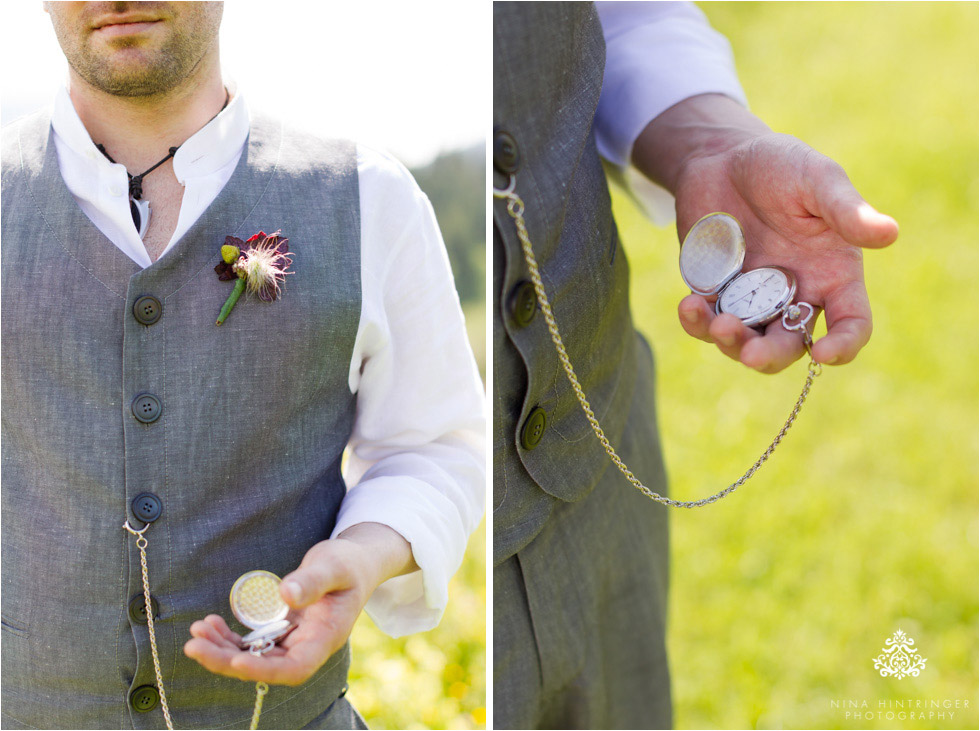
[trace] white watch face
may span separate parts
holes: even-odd
[[[791,300],[795,290],[795,284],[783,270],[770,267],[764,267],[743,273],[735,278],[720,295],[717,305],[717,311],[732,314],[738,317],[749,326],[764,323],[771,319]]]

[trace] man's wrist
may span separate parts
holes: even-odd
[[[363,555],[368,557],[366,570],[369,575],[365,577],[372,590],[389,579],[418,570],[410,544],[403,536],[389,526],[378,523],[366,522],[352,525],[336,536],[337,539],[348,541],[363,549]]]
[[[690,97],[667,109],[648,124],[635,140],[630,160],[648,178],[675,194],[684,170],[697,159],[723,153],[753,138],[772,131],[764,123],[735,100],[720,94],[705,94]]]

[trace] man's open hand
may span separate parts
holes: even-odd
[[[813,346],[813,357],[822,364],[842,364],[851,361],[871,337],[871,310],[864,282],[862,248],[883,248],[896,240],[898,224],[863,201],[840,166],[793,137],[774,133],[738,104],[724,97],[705,95],[684,101],[651,122],[634,145],[633,160],[641,170],[675,194],[678,232],[681,239],[699,218],[716,210],[730,213],[740,221],[746,236],[745,271],[767,265],[781,265],[797,275],[797,298],[824,310],[828,333]],[[716,344],[723,353],[760,372],[771,373],[787,367],[805,351],[800,334],[785,330],[777,319],[761,334],[728,313],[716,316],[710,300],[693,294],[680,301],[680,322],[689,335]]]
[[[359,614],[375,589],[388,578],[416,569],[409,544],[392,529],[379,524],[363,523],[351,527],[336,538],[318,543],[308,551],[298,569],[285,577],[280,587],[282,597],[292,609],[288,618],[298,625],[282,642],[263,655],[256,656],[239,648],[240,636],[231,630],[221,616],[211,615],[192,624],[190,630],[192,637],[185,645],[184,653],[212,672],[248,681],[262,681],[273,684],[297,685],[306,681],[336,652],[343,647]]]

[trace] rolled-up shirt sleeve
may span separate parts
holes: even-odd
[[[449,580],[460,565],[468,538],[478,525],[485,506],[485,400],[442,238],[430,203],[404,166],[385,154],[362,147],[358,151],[362,230],[362,313],[349,375],[350,389],[357,394],[357,412],[344,474],[348,487],[333,535],[357,523],[372,522],[389,526],[409,542],[419,570],[384,582],[373,594],[365,609],[380,629],[395,637],[435,627],[447,605]]]
[[[673,218],[673,201],[669,193],[649,181],[630,165],[633,144],[646,125],[660,114],[684,99],[707,93],[723,94],[748,107],[747,100],[738,79],[730,45],[727,39],[711,27],[700,9],[688,2],[596,2],[606,44],[606,61],[603,85],[595,120],[596,141],[600,154],[617,169],[649,215],[660,223]]]

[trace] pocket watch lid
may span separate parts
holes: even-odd
[[[690,230],[682,243],[680,255],[680,268],[683,279],[693,292],[703,295],[717,294],[731,279],[741,271],[745,255],[745,236],[736,218],[727,213],[717,212],[706,215],[698,220]]]
[[[231,590],[229,600],[233,614],[242,624],[254,630],[270,623],[284,620],[289,611],[289,607],[282,599],[279,592],[280,578],[271,572],[260,570],[246,572],[236,581]]]

